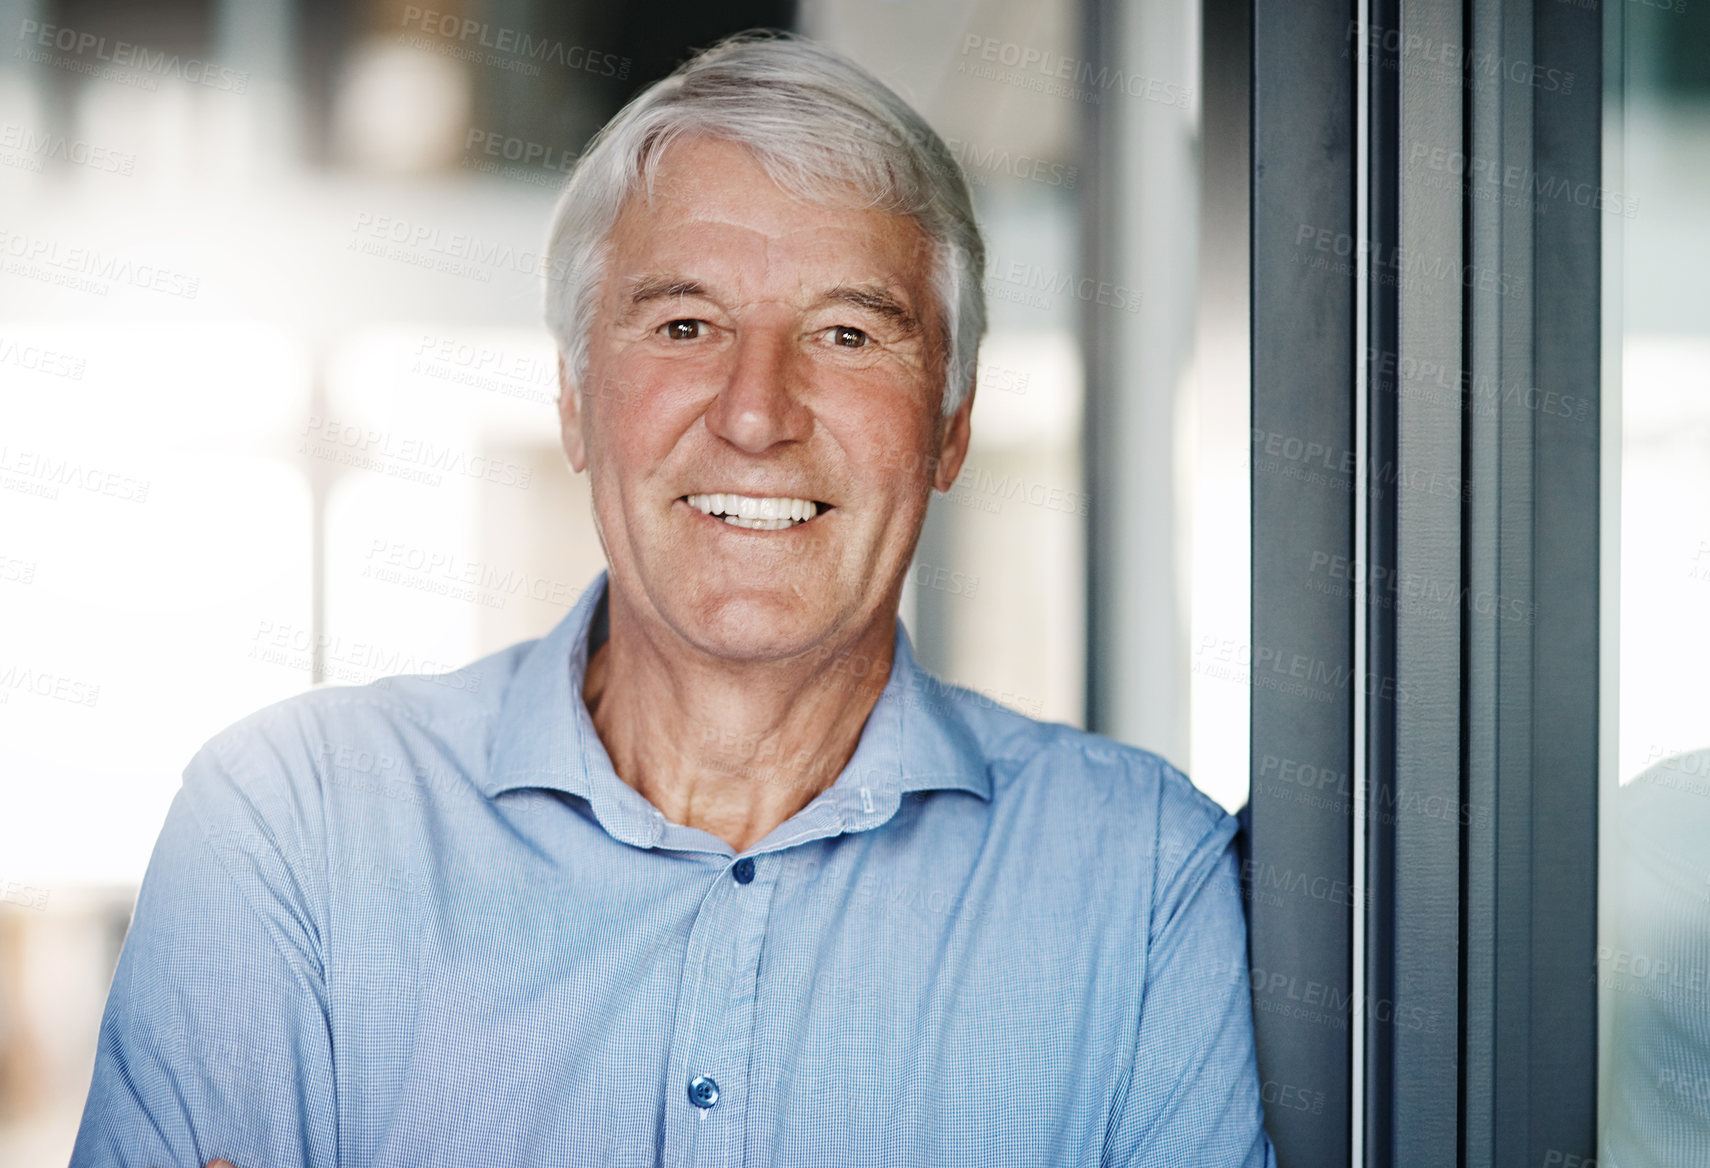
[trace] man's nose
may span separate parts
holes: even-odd
[[[812,425],[812,414],[800,396],[800,379],[806,375],[805,362],[785,328],[753,327],[739,332],[725,382],[706,415],[708,430],[748,453],[761,453],[777,443],[807,439]]]

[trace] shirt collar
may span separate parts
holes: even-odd
[[[503,696],[480,788],[488,798],[519,788],[550,788],[588,799],[607,832],[641,846],[654,846],[669,826],[655,807],[615,775],[582,697],[591,630],[605,598],[609,574],[602,570],[559,624],[526,651]],[[902,793],[959,789],[990,801],[992,786],[983,750],[954,700],[959,691],[918,666],[906,628],[898,619],[890,677],[867,720],[852,759],[831,787],[767,838],[818,826],[829,816],[845,831],[874,826],[890,817]]]

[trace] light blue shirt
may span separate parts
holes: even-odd
[[[350,1165],[900,1165],[1052,1165],[1261,1166],[1275,1163],[1262,1124],[1232,819],[1158,757],[1063,725],[1038,722],[922,671],[899,621],[890,677],[836,783],[740,856],[712,834],[671,822],[616,775],[580,695],[593,627],[604,627],[604,573],[551,633],[450,673],[315,690],[262,710],[216,736],[189,764],[148,868],[103,1018],[94,1079],[71,1163],[200,1167],[217,1156],[244,1168]]]

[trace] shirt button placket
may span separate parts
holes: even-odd
[[[680,1028],[672,1037],[679,1103],[668,1106],[663,1164],[673,1166],[723,1163],[743,1142],[740,1119],[743,1082],[728,1082],[722,1086],[715,1077],[723,1068],[737,1073],[748,1064],[754,1026],[756,945],[741,939],[757,915],[763,920],[768,900],[766,883],[756,883],[757,863],[745,856],[727,867],[733,885],[714,884],[691,932],[678,1013]]]

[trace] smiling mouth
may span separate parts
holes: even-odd
[[[778,531],[800,526],[833,508],[828,503],[797,497],[751,496],[728,493],[686,495],[681,501],[707,515],[731,526],[752,530]]]

